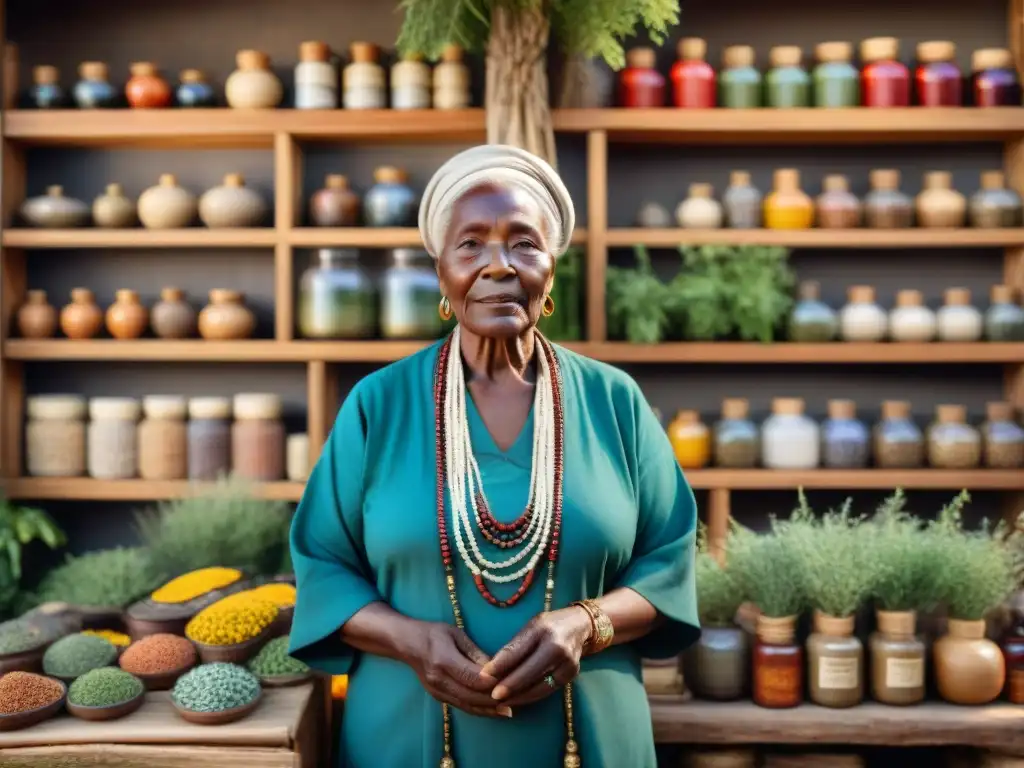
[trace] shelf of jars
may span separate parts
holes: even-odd
[[[785,230],[779,229],[733,229],[641,228],[610,228],[605,235],[605,243],[610,247],[631,247],[637,244],[657,248],[674,248],[681,245],[756,245],[798,248],[859,249],[889,248],[914,249],[939,248],[999,248],[1024,246],[1024,228],[1007,227],[990,229],[962,228],[940,229],[879,229],[857,228]]]
[[[6,498],[37,500],[156,501],[181,497],[208,489],[209,485],[187,481],[131,479],[125,480],[104,480],[82,477],[75,478],[0,478],[0,490]],[[256,498],[286,501],[299,501],[305,483],[297,481],[253,483],[252,492]]]

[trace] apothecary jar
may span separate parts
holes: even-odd
[[[326,339],[366,338],[375,334],[377,320],[377,291],[372,281],[359,264],[359,255],[357,250],[324,248],[318,251],[313,264],[302,275],[299,288],[298,311],[299,332],[303,337]]]
[[[381,279],[381,312],[380,316],[381,336],[390,339],[433,339],[441,336],[442,324],[438,309],[440,294],[438,275],[431,265],[429,255],[424,251],[408,248],[403,248],[392,251],[392,262]]]
[[[74,395],[40,395],[27,398],[26,451],[26,469],[29,476],[42,477],[72,477],[84,474],[86,467],[86,427],[85,420],[87,408],[84,398]]]

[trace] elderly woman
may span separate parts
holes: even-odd
[[[291,654],[323,672],[351,675],[343,724],[341,765],[356,768],[573,768],[655,768],[651,716],[641,679],[641,658],[674,657],[698,636],[693,573],[696,512],[693,496],[657,419],[634,381],[618,370],[553,345],[535,329],[539,318],[557,311],[550,297],[556,258],[567,249],[575,216],[568,192],[552,167],[527,152],[504,146],[479,146],[453,157],[432,178],[421,202],[419,229],[440,277],[442,318],[454,314],[459,324],[447,338],[358,382],[345,400],[295,516],[290,540],[299,590],[291,638]]]

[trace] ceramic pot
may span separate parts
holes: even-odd
[[[701,183],[690,184],[688,198],[681,202],[676,211],[676,218],[680,227],[692,229],[716,229],[721,227],[724,215],[721,204],[712,197],[713,190],[711,184]]]
[[[671,215],[667,209],[659,203],[648,201],[641,205],[637,212],[635,219],[637,226],[644,228],[668,228],[672,226],[672,219]]]
[[[397,227],[414,226],[417,212],[417,202],[415,194],[407,184],[407,174],[401,169],[390,166],[383,166],[376,169],[374,173],[375,184],[367,192],[364,199],[364,214],[366,226],[375,227]]]
[[[180,74],[180,83],[175,93],[177,105],[184,108],[206,108],[216,106],[216,94],[213,88],[207,81],[204,73],[197,69],[185,69]]]
[[[61,185],[52,185],[47,188],[46,194],[25,200],[20,209],[21,216],[28,226],[43,228],[69,228],[85,226],[88,222],[90,214],[89,206],[82,201],[65,196]]]
[[[133,108],[164,108],[171,105],[172,96],[170,87],[166,80],[159,75],[156,65],[150,62],[137,62],[130,65],[131,76],[125,85],[125,94],[129,105]]]
[[[267,213],[267,206],[263,198],[258,192],[245,187],[244,177],[236,172],[225,175],[222,185],[209,190],[200,197],[198,204],[198,213],[201,220],[207,227],[216,228],[255,227],[263,222]]]
[[[43,65],[33,68],[33,85],[30,92],[32,104],[39,109],[46,109],[59,108],[65,104],[65,95],[59,81],[59,71],[55,66]]]
[[[172,174],[162,174],[157,185],[149,188],[142,193],[138,201],[138,216],[144,227],[151,229],[173,229],[187,227],[193,223],[197,212],[196,198],[192,193],[178,185],[176,177]]]
[[[704,627],[698,641],[683,654],[683,673],[687,688],[700,698],[724,701],[736,700],[745,697],[749,689],[750,669],[750,644],[746,633],[738,627]]]
[[[138,293],[134,290],[120,289],[115,292],[115,301],[107,310],[105,319],[108,332],[116,339],[135,339],[141,337],[147,328],[149,320],[149,312],[140,302]]]
[[[1019,194],[1006,186],[1005,175],[1000,171],[986,171],[981,174],[981,188],[971,197],[969,206],[971,226],[982,228],[1003,228],[1020,226],[1022,217],[1022,200]]]
[[[92,207],[92,215],[94,224],[98,227],[105,228],[126,228],[134,226],[137,222],[136,206],[134,201],[125,196],[122,185],[117,183],[110,183],[106,187],[105,193],[94,200]]]
[[[174,287],[166,287],[161,290],[160,299],[152,308],[150,321],[154,334],[158,337],[164,339],[180,339],[193,337],[196,333],[197,327],[197,318],[196,311],[186,300],[184,291]]]
[[[309,204],[309,220],[314,226],[335,227],[358,226],[361,206],[359,196],[350,188],[346,176],[338,174],[328,174],[325,180],[325,187],[317,191],[311,196]]]
[[[1004,657],[998,645],[986,637],[986,625],[984,620],[968,621],[949,619],[947,623],[947,633],[936,641],[933,647],[935,674],[939,695],[947,702],[963,705],[979,705],[986,704],[998,698],[1004,686],[1006,674]]]
[[[256,323],[255,316],[244,304],[244,297],[241,292],[223,289],[213,289],[209,295],[209,304],[200,311],[198,318],[198,329],[201,337],[210,340],[233,340],[250,338],[254,332]]]
[[[242,50],[237,53],[236,58],[237,69],[229,76],[225,84],[225,95],[228,105],[233,108],[254,109],[272,109],[279,105],[283,97],[283,88],[281,82],[270,69],[270,59],[264,52],[253,50]]]
[[[23,338],[32,339],[50,338],[54,336],[58,325],[58,318],[56,309],[48,302],[46,292],[42,290],[29,290],[26,295],[26,301],[18,310],[16,319],[19,332]]]
[[[848,229],[860,226],[861,220],[861,204],[854,194],[850,192],[848,182],[845,176],[837,174],[833,174],[825,177],[823,184],[823,191],[816,201],[816,218],[818,227],[828,229]]]
[[[729,184],[723,195],[722,202],[728,227],[747,229],[760,227],[763,219],[763,198],[761,192],[752,185],[750,172],[745,171],[731,171]]]
[[[117,90],[109,81],[109,75],[108,66],[102,62],[83,62],[79,67],[79,82],[74,86],[73,97],[77,106],[82,109],[99,108],[109,108],[117,106],[119,99],[119,94]]]
[[[925,174],[923,191],[916,197],[915,204],[918,226],[930,228],[950,228],[964,226],[966,215],[967,204],[965,196],[952,188],[952,174],[945,171],[934,171]]]
[[[814,207],[811,198],[801,190],[799,171],[794,169],[777,169],[774,173],[773,191],[764,199],[764,220],[766,228],[790,230],[811,228],[814,217]]]
[[[70,339],[91,339],[98,334],[103,325],[104,317],[103,312],[96,303],[93,292],[86,288],[73,288],[71,292],[71,303],[67,304],[61,311],[59,319],[61,331]]]

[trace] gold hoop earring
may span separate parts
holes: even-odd
[[[447,321],[451,319],[453,312],[449,300],[446,296],[443,296],[439,304],[439,308],[438,309],[440,318],[444,321]]]
[[[543,316],[548,317],[554,314],[555,308],[555,303],[551,296],[547,295],[545,298],[544,303],[542,308],[542,312]]]

